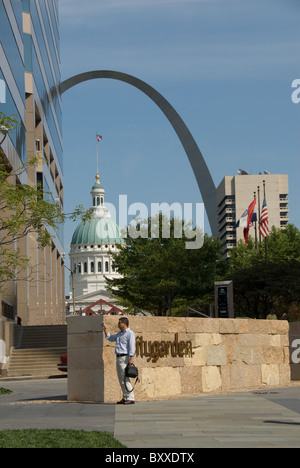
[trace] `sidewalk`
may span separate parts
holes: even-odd
[[[128,447],[175,448],[202,448],[283,447],[300,447],[300,387],[296,388],[273,390],[271,394],[251,393],[245,393],[222,395],[206,395],[195,399],[145,403],[139,403],[126,412],[127,408],[118,408],[115,419],[115,437]]]
[[[70,403],[66,402],[67,386],[67,379],[8,381],[1,379],[0,386],[13,390],[13,394],[0,396],[0,429],[44,428],[73,429],[91,431],[111,431],[117,439],[129,448],[185,448],[274,447],[300,448],[300,386],[244,393],[213,395],[205,395],[191,399],[169,400],[157,402],[138,402],[134,405],[124,407],[111,404],[81,403]]]

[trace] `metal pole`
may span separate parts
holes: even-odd
[[[72,286],[72,290],[73,306],[73,312],[75,315],[76,311],[75,298],[75,294],[74,277],[74,273],[75,272],[71,271],[71,276]]]
[[[255,247],[257,251],[258,248],[258,241],[257,226],[257,220],[256,218],[255,225]],[[256,192],[254,192],[254,199],[256,199]]]
[[[258,220],[260,224],[261,213],[261,209],[260,206],[261,208],[260,193],[260,188],[258,185],[257,189],[258,193]],[[261,233],[259,229],[259,241],[261,244]]]

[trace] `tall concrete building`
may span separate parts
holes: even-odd
[[[9,134],[0,149],[2,160],[8,161],[13,168],[21,167],[31,155],[40,155],[40,163],[23,174],[15,183],[34,185],[41,182],[51,201],[63,207],[63,161],[62,138],[62,106],[60,92],[60,66],[58,0],[0,0],[0,78],[1,88],[0,111],[9,116],[15,114],[20,125],[13,134]],[[16,316],[20,317],[23,325],[36,325],[59,324],[64,322],[65,314],[63,243],[63,228],[49,231],[52,240],[51,246],[41,249],[37,248],[36,236],[28,236],[17,243],[22,255],[28,258],[33,269],[30,281],[16,281],[7,286],[7,290],[1,298],[1,316],[8,320],[14,320]]]
[[[258,197],[258,191],[260,194],[260,210],[262,206],[264,195],[263,189],[265,181],[267,203],[269,218],[269,225],[284,229],[289,221],[288,195],[289,191],[288,175],[272,175],[268,173],[255,175],[250,175],[243,171],[239,171],[239,174],[235,176],[226,176],[217,188],[218,224],[218,230],[221,241],[224,242],[224,255],[229,258],[231,249],[235,247],[240,239],[244,239],[242,227],[235,229],[236,224],[250,204],[254,200],[254,196]],[[255,236],[254,228],[251,228],[250,235]],[[259,215],[259,204],[257,201],[257,209]]]

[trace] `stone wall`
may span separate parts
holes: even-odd
[[[140,373],[140,381],[135,388],[136,400],[146,400],[195,395],[206,393],[225,391],[238,391],[246,389],[257,389],[267,386],[288,385],[290,381],[289,327],[288,322],[233,319],[170,318],[162,317],[131,317],[130,328],[137,334],[137,356],[135,361]],[[105,340],[101,329],[102,317],[72,317],[68,319],[68,342],[69,400],[86,400],[110,402],[118,401],[121,397],[115,366],[114,344]],[[117,333],[118,317],[104,317],[105,324],[112,334]]]

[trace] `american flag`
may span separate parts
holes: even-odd
[[[102,141],[103,139],[103,137],[102,136],[97,134],[96,137],[98,142]]]
[[[265,197],[264,199],[261,216],[259,224],[259,229],[261,234],[263,238],[266,238],[269,234],[270,233],[269,228],[269,220],[268,215],[267,202]]]

